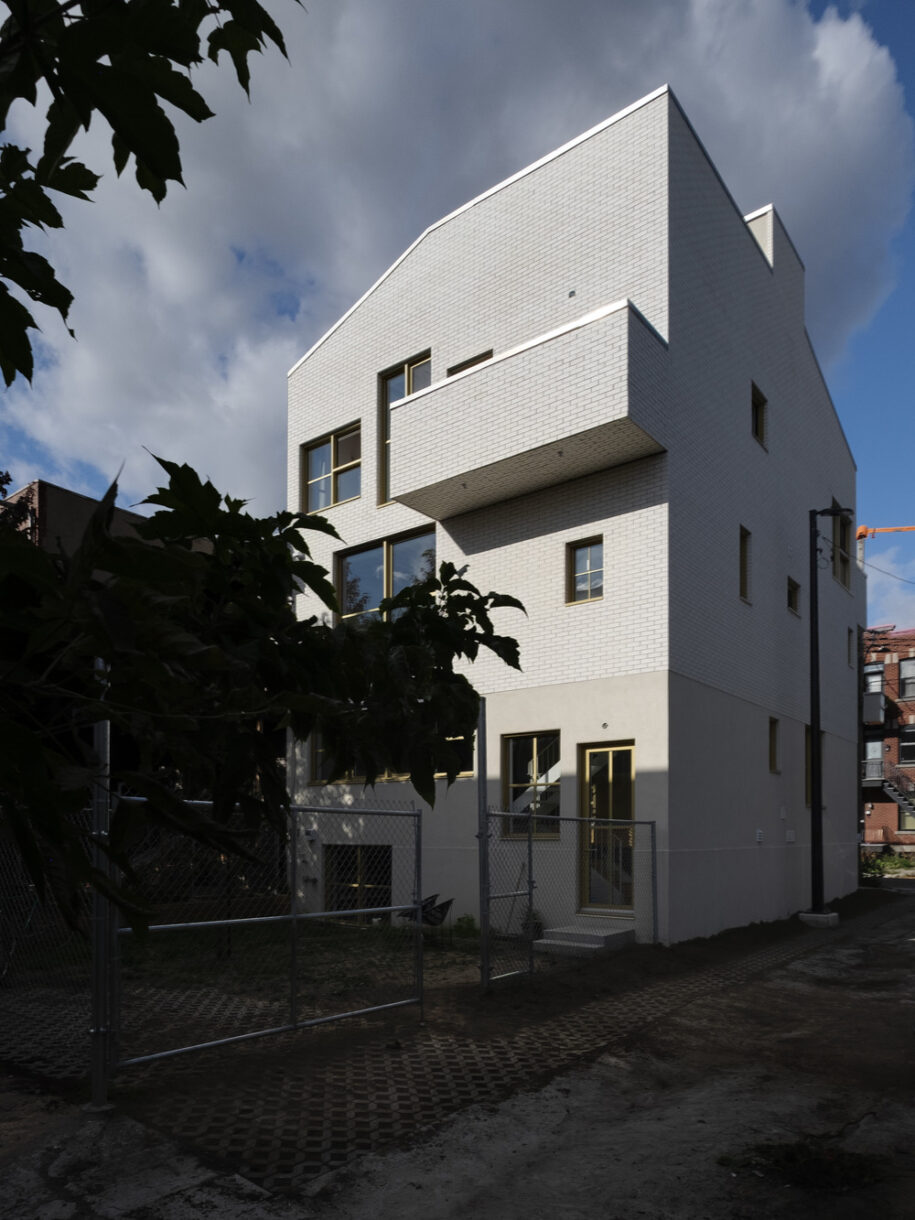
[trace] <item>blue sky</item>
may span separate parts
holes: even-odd
[[[217,116],[203,125],[179,124],[187,190],[173,190],[160,208],[111,169],[108,136],[99,124],[82,141],[86,162],[105,173],[94,203],[65,205],[66,231],[40,240],[74,294],[74,343],[52,314],[40,318],[39,368],[32,387],[17,385],[0,396],[0,462],[20,483],[39,476],[97,495],[121,469],[122,503],[138,501],[155,487],[158,472],[147,451],[193,463],[229,493],[251,499],[254,511],[270,512],[285,502],[285,372],[429,223],[665,82],[670,83],[743,212],[775,203],[807,267],[807,322],[859,469],[858,520],[872,526],[915,524],[907,458],[915,446],[910,332],[915,302],[915,224],[911,211],[915,163],[915,7],[906,0],[638,0],[315,0],[302,10],[287,0],[267,0],[287,36],[290,63],[271,53],[253,65],[250,105],[225,70],[204,66],[196,80]],[[868,543],[870,621],[915,625],[915,537],[914,533],[889,535]],[[7,136],[24,144],[40,142],[42,111],[14,110]]]

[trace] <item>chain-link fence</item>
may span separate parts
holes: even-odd
[[[420,903],[420,814],[413,811],[296,808],[285,836],[262,831],[245,843],[245,856],[228,855],[182,840],[154,835],[137,856],[138,883],[154,909],[148,933],[141,937],[122,927],[117,937],[118,961],[112,964],[120,981],[110,1022],[117,1039],[115,1066],[124,1067],[194,1049],[276,1033],[390,1007],[421,1002],[421,929],[415,919]]]
[[[538,960],[578,960],[603,953],[632,941],[653,942],[657,937],[657,896],[654,822],[572,818],[489,811],[481,874],[481,971],[484,985],[504,976],[534,972]]]
[[[81,929],[70,929],[51,898],[41,902],[12,846],[0,850],[0,1057],[50,1076],[81,1077],[92,1067],[94,1100],[101,1099],[109,1072],[190,1050],[257,1037],[422,1001],[421,814],[414,810],[295,807],[285,831],[237,832],[243,851],[230,854],[154,827],[134,851],[132,885],[150,916],[145,934],[117,924],[116,912],[101,899],[88,896]]]
[[[61,1079],[84,1075],[88,1069],[89,1030],[91,1023],[91,978],[92,964],[88,932],[90,917],[88,895],[84,911],[74,912],[75,927],[68,924],[50,891],[42,898],[30,878],[13,843],[5,839],[0,842],[0,1058],[39,1074]]]

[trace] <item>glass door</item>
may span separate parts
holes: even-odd
[[[581,747],[579,769],[582,803],[582,819],[580,834],[580,879],[582,908],[631,909],[633,905],[633,867],[634,827],[625,824],[633,820],[633,750],[632,745]]]

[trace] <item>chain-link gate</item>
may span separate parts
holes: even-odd
[[[117,924],[116,912],[102,897],[88,898],[82,932],[69,928],[51,899],[40,901],[11,845],[0,851],[0,1055],[48,1076],[81,1077],[91,1068],[94,1102],[102,1103],[111,1072],[178,1054],[422,1002],[421,813],[416,810],[293,807],[285,835],[266,829],[238,835],[244,854],[227,853],[153,827],[133,853],[133,887],[151,915],[145,934]]]
[[[481,834],[481,976],[484,987],[501,978],[534,972],[538,959],[579,959],[596,955],[632,941],[651,942],[657,940],[657,897],[655,824],[647,821],[549,817],[489,810],[485,820],[485,836]]]

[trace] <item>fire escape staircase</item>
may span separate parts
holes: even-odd
[[[915,781],[905,772],[891,763],[884,761],[883,766],[882,787],[884,792],[899,805],[900,808],[911,822],[915,826]]]

